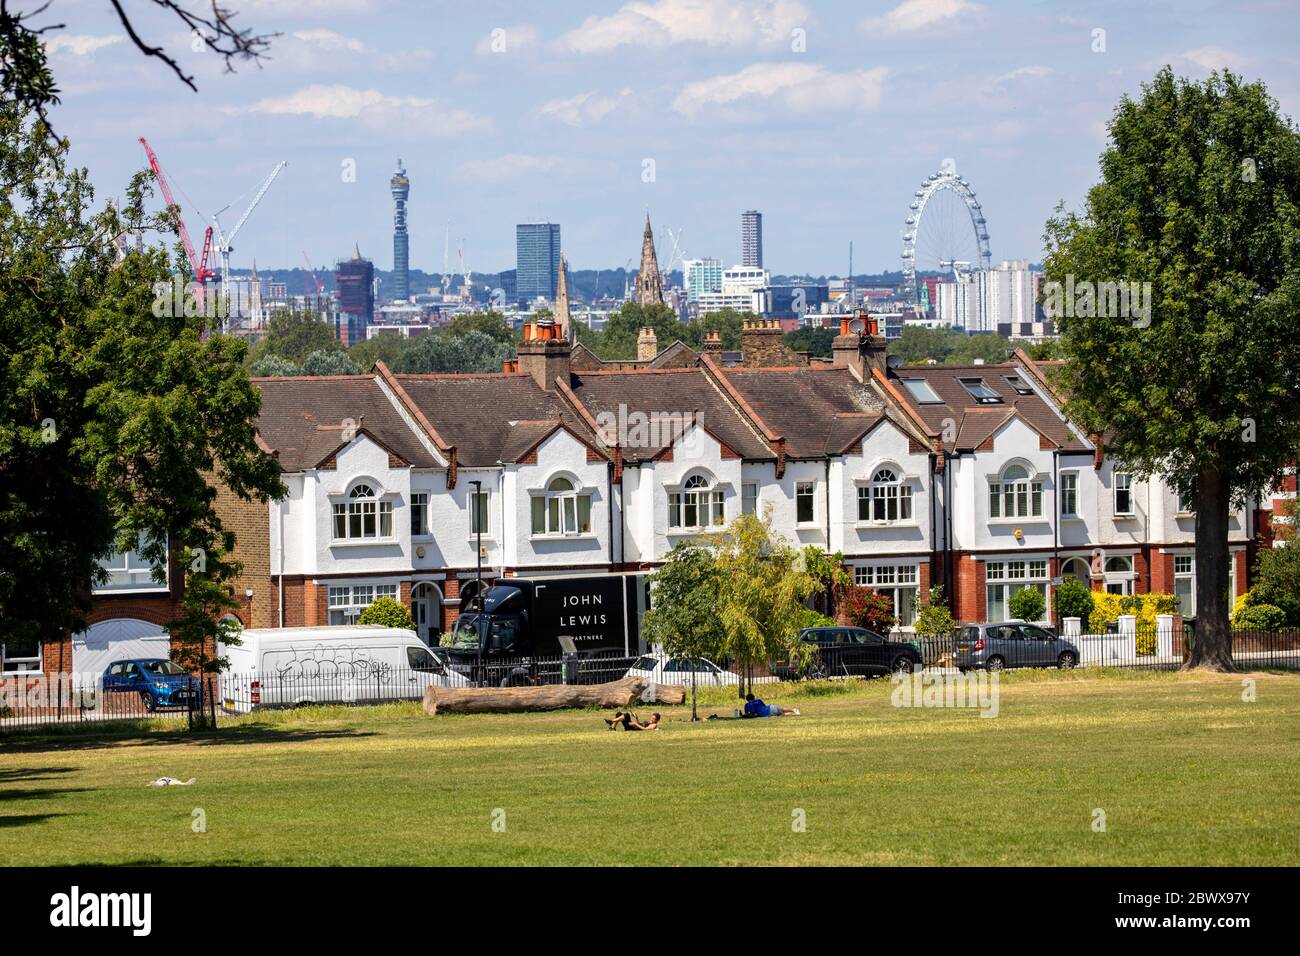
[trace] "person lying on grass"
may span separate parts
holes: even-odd
[[[644,724],[640,723],[631,712],[618,711],[613,719],[606,718],[605,721],[611,731],[616,729],[621,724],[626,731],[653,731],[657,730],[662,716],[657,712],[653,713],[650,720]]]
[[[743,714],[744,717],[767,717],[797,716],[801,713],[798,709],[786,708],[779,705],[767,705],[763,700],[755,698],[752,693],[747,693]]]

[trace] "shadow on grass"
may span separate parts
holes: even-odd
[[[58,817],[65,816],[65,814],[46,813],[42,814],[12,815],[0,816],[0,829],[11,828],[39,824]],[[14,860],[7,861],[12,864]]]
[[[140,730],[136,728],[104,729],[96,732],[77,735],[65,732],[53,735],[24,738],[13,737],[5,740],[5,750],[15,753],[56,753],[62,751],[80,751],[125,746],[191,745],[204,747],[238,745],[295,743],[322,740],[357,739],[377,735],[373,732],[350,729],[285,729],[262,725],[252,725],[226,728],[213,732],[194,734],[186,732]]]
[[[0,783],[6,783],[31,780],[39,780],[52,779],[58,775],[77,772],[77,768],[67,767],[34,767],[0,770]]]

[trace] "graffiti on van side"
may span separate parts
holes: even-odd
[[[282,681],[311,680],[389,680],[393,670],[391,663],[370,657],[370,651],[364,648],[317,645],[309,650],[291,648],[289,660],[277,662],[274,668],[275,675]]]

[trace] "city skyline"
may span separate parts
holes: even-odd
[[[1040,258],[1042,225],[1059,199],[1074,208],[1095,179],[1106,123],[1120,94],[1134,95],[1164,62],[1194,78],[1222,65],[1264,80],[1285,111],[1294,115],[1300,87],[1277,17],[1296,17],[1295,3],[1247,2],[1230,11],[1207,4],[1139,9],[1112,2],[1073,18],[1032,3],[978,4],[962,0],[908,0],[867,6],[789,1],[727,4],[705,0],[599,4],[592,15],[494,2],[439,12],[435,30],[425,8],[402,0],[338,0],[323,4],[250,2],[236,21],[241,28],[280,32],[265,66],[223,76],[214,56],[196,53],[164,20],[142,16],[140,28],[178,52],[201,86],[197,98],[156,63],[141,59],[115,28],[112,12],[71,4],[48,43],[66,101],[50,114],[57,131],[71,138],[73,162],[90,166],[100,201],[121,195],[129,176],[145,164],[135,137],[147,135],[181,192],[192,231],[223,206],[238,207],[279,160],[290,162],[240,235],[231,268],[322,260],[392,247],[392,161],[399,152],[418,187],[409,204],[410,268],[439,273],[448,236],[463,243],[465,267],[490,274],[514,267],[516,223],[543,220],[565,224],[565,256],[573,269],[616,267],[637,254],[635,230],[648,212],[662,243],[673,228],[685,257],[742,262],[737,217],[749,208],[765,214],[764,264],[778,274],[844,274],[853,241],[856,272],[894,271],[910,192],[948,159],[977,188],[987,214],[994,258]]]

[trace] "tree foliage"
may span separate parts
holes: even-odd
[[[1023,587],[1011,595],[1008,604],[1012,617],[1029,622],[1036,622],[1042,619],[1046,611],[1046,599],[1040,591],[1032,587]]]
[[[1300,627],[1300,539],[1293,538],[1280,548],[1261,548],[1257,556],[1255,583],[1251,586],[1249,604],[1255,603],[1276,606],[1282,610],[1287,627]]]
[[[365,625],[400,628],[414,631],[415,625],[409,608],[392,597],[385,596],[378,598],[362,611],[358,619],[358,624]]]
[[[90,585],[104,577],[98,562],[111,551],[133,549],[160,569],[168,563],[168,540],[179,552],[186,575],[203,574],[225,588],[237,568],[227,558],[233,543],[214,509],[213,476],[239,495],[260,500],[283,493],[275,461],[257,450],[254,430],[261,399],[244,372],[245,345],[237,339],[212,333],[209,320],[173,309],[167,295],[154,296],[155,283],[168,288],[185,261],[159,244],[130,245],[119,255],[115,237],[174,225],[170,212],[159,217],[145,214],[149,178],[137,174],[120,204],[95,211],[86,171],[66,168],[66,143],[51,147],[40,124],[8,102],[0,107],[0,167],[7,189],[0,201],[0,533],[0,612],[5,640],[51,639],[84,629]]]
[[[514,353],[510,344],[500,341],[481,331],[472,330],[462,334],[431,333],[418,337],[402,354],[394,371],[406,373],[476,373],[501,371],[503,361]]]
[[[1246,83],[1229,72],[1212,74],[1203,84],[1179,79],[1166,67],[1133,99],[1123,98],[1110,121],[1110,142],[1101,159],[1101,181],[1089,191],[1083,211],[1059,213],[1047,223],[1047,279],[1077,291],[1057,321],[1069,360],[1059,373],[1071,415],[1091,432],[1104,433],[1108,453],[1138,475],[1165,474],[1177,489],[1196,492],[1198,628],[1189,666],[1232,667],[1228,627],[1227,527],[1231,501],[1242,501],[1270,483],[1300,447],[1300,336],[1295,334],[1295,316],[1300,313],[1300,136],[1260,83]],[[1123,309],[1116,296],[1090,305],[1079,283],[1135,283],[1140,295],[1146,282],[1151,310]]]
[[[284,310],[272,314],[265,336],[250,350],[248,359],[251,366],[267,356],[274,355],[300,366],[311,353],[319,351],[341,351],[344,347],[337,339],[332,327],[313,312]]]
[[[799,655],[807,649],[796,640],[806,609],[805,602],[821,585],[801,567],[801,553],[772,529],[770,506],[763,516],[743,515],[735,519],[714,537],[717,559],[721,574],[717,600],[724,633],[723,652],[741,666],[742,673],[752,665],[789,657],[792,664],[802,664]]]
[[[1066,576],[1055,592],[1054,601],[1056,615],[1063,619],[1067,617],[1079,617],[1082,633],[1090,633],[1089,620],[1093,613],[1095,605],[1095,600],[1090,589],[1076,577]]]
[[[308,354],[302,363],[302,371],[304,375],[323,376],[350,375],[357,374],[362,371],[351,355],[347,352],[331,349],[318,349]]]
[[[930,588],[927,604],[918,613],[914,627],[918,638],[937,638],[953,634],[957,627],[957,623],[946,603],[942,584]]]

